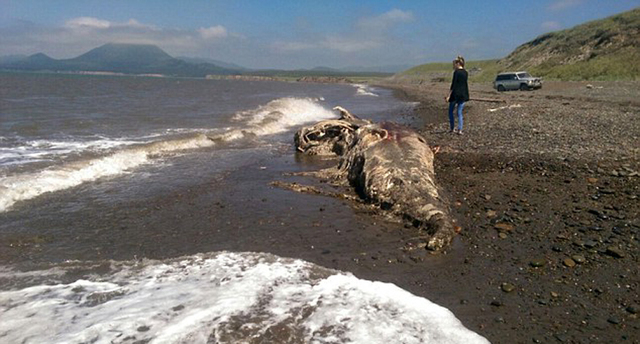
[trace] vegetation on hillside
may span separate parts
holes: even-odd
[[[590,22],[568,29],[544,34],[516,48],[511,54],[501,60],[467,61],[467,68],[470,72],[470,80],[478,82],[492,81],[498,72],[525,70],[536,76],[540,76],[546,79],[569,80],[640,80],[640,65],[637,61],[640,57],[640,8],[603,19]],[[429,63],[415,67],[394,76],[398,79],[421,80],[450,80],[452,69],[451,62],[447,63]]]

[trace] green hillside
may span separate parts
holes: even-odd
[[[527,70],[532,74],[546,79],[571,80],[636,80],[640,79],[640,12],[639,8],[603,19],[589,22],[565,30],[547,33],[517,47],[511,54],[501,60],[471,61],[467,62],[467,68],[470,72],[470,81],[492,81],[497,72],[506,71]],[[431,63],[418,66],[397,74],[395,78],[406,79],[438,80],[443,77],[449,81],[452,69],[451,62],[445,63]]]

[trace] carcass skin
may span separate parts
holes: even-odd
[[[311,154],[335,154],[341,157],[339,165],[335,171],[335,177],[347,179],[361,198],[401,217],[426,233],[428,250],[440,250],[447,247],[455,235],[454,227],[448,214],[448,209],[435,182],[434,162],[434,154],[424,138],[409,128],[393,123],[385,122],[377,124],[359,119],[341,108],[337,109],[343,114],[339,120],[322,121],[312,126],[300,129],[295,136],[296,147],[299,151]]]

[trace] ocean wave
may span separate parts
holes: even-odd
[[[167,129],[165,136],[152,135],[134,139],[108,139],[85,142],[32,141],[27,145],[0,152],[6,160],[6,165],[10,165],[10,159],[22,159],[26,161],[38,161],[65,154],[75,153],[80,154],[89,150],[93,152],[102,150],[108,153],[104,156],[50,167],[45,170],[9,176],[0,178],[0,212],[6,211],[17,202],[34,198],[44,193],[62,190],[101,178],[128,173],[140,166],[152,163],[158,158],[189,150],[210,147],[223,142],[229,142],[249,137],[256,137],[276,134],[288,130],[292,127],[309,122],[335,117],[336,114],[320,105],[315,99],[305,98],[280,98],[251,110],[239,112],[234,115],[236,127],[205,129]],[[175,138],[178,133],[185,137]],[[147,142],[150,138],[156,141]]]
[[[449,310],[410,293],[392,284],[359,279],[348,273],[331,270],[300,260],[282,258],[268,254],[219,252],[163,261],[113,262],[111,273],[88,276],[70,283],[54,282],[60,268],[54,273],[43,272],[49,282],[0,292],[0,332],[6,342],[39,342],[60,343],[77,342],[106,343],[130,341],[161,343],[204,343],[273,342],[304,343],[489,343],[486,339],[465,328]]]
[[[142,143],[144,138],[138,138],[134,140],[127,138],[110,138],[99,136],[94,138],[89,138],[62,140],[47,140],[43,139],[37,140],[18,140],[5,147],[0,147],[0,166],[5,165],[25,164],[36,161],[53,160],[62,156],[88,151],[96,152],[109,150],[118,147]]]
[[[379,95],[373,92],[373,88],[367,85],[361,84],[353,84],[353,86],[357,88],[356,94],[362,96],[369,96],[378,97]]]
[[[0,179],[0,211],[5,211],[17,202],[34,198],[44,193],[57,191],[77,186],[83,183],[105,177],[123,174],[141,165],[150,163],[154,158],[184,150],[206,147],[215,144],[207,136],[201,134],[194,137],[165,141],[160,141],[127,148],[103,157],[70,163],[36,172],[19,174]]]

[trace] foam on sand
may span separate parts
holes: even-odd
[[[486,339],[465,328],[450,311],[427,300],[413,295],[391,284],[361,280],[350,274],[327,269],[299,260],[281,258],[270,254],[222,252],[185,257],[173,260],[113,263],[113,271],[107,275],[95,276],[70,283],[44,283],[20,289],[0,292],[0,333],[3,341],[29,343],[74,343],[79,342],[106,343],[132,341],[156,343],[228,343],[253,342],[330,343],[489,343]],[[43,271],[43,275],[53,278],[58,275]]]

